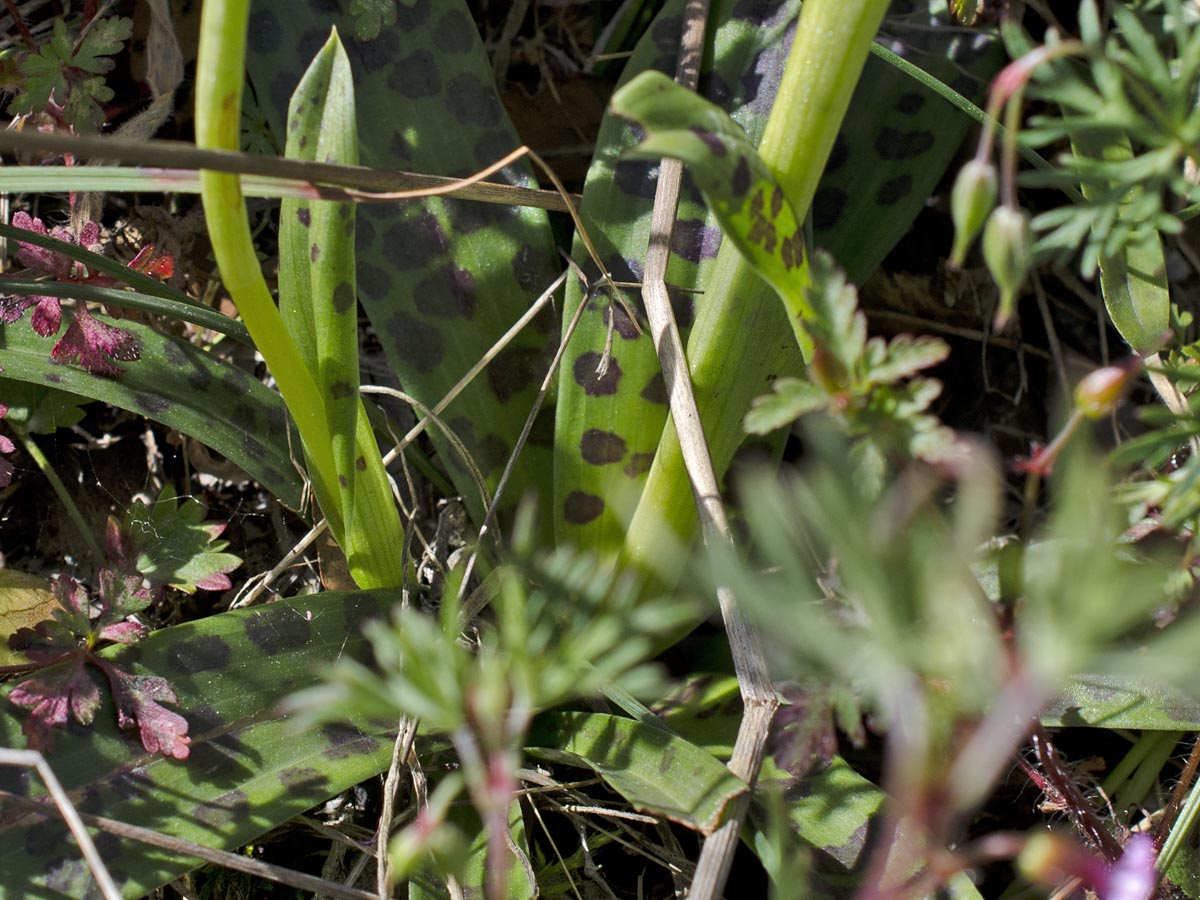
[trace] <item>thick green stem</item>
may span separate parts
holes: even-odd
[[[875,35],[888,5],[887,0],[806,0],[783,79],[758,150],[771,168],[800,216],[808,209]],[[690,367],[717,474],[724,474],[744,436],[741,421],[753,397],[764,390],[769,377],[796,371],[803,365],[780,302],[727,240],[723,245],[688,345]],[[662,553],[664,525],[684,544],[695,534],[696,512],[676,433],[668,420],[649,478],[626,536],[625,549],[630,560],[671,583],[678,579],[678,555]],[[768,346],[762,346],[759,320],[776,322],[768,332],[778,337]]]
[[[300,433],[315,494],[337,540],[342,541],[345,532],[330,437],[324,407],[315,382],[293,343],[287,337],[281,319],[263,277],[254,247],[238,176],[206,170],[201,172],[202,194],[210,239],[225,284],[259,350],[272,373]],[[196,145],[204,149],[238,149],[246,37],[249,9],[248,0],[206,0],[203,8],[196,76]]]

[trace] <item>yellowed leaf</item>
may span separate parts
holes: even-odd
[[[58,605],[50,591],[50,581],[25,573],[8,569],[0,569],[0,665],[14,665],[29,661],[25,657],[8,649],[8,637],[22,627],[33,627],[36,623],[51,617],[51,611]]]

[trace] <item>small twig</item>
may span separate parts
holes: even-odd
[[[422,197],[435,193],[455,193],[457,198],[509,205],[527,206],[559,212],[571,212],[570,202],[576,199],[573,195],[549,191],[485,182],[462,185],[463,179],[322,163],[222,150],[202,150],[187,142],[157,140],[143,141],[103,137],[27,131],[0,130],[0,151],[39,153],[124,161],[141,165],[183,169],[198,169],[270,177],[315,186],[318,197],[333,199],[381,200],[394,199],[396,194],[418,191]]]
[[[71,834],[75,839],[88,866],[105,900],[121,900],[122,896],[84,825],[84,817],[75,808],[69,796],[40,751],[0,748],[0,765],[8,765],[35,769],[42,779],[56,807],[63,818]],[[44,807],[32,801],[0,792],[29,805],[43,814],[48,814]]]
[[[663,158],[660,167],[646,259],[642,296],[668,393],[670,410],[707,542],[732,544],[732,537],[700,417],[679,332],[672,311],[665,278],[670,251],[670,237],[676,215],[683,167],[677,159]],[[728,768],[753,787],[764,756],[770,724],[778,705],[756,629],[743,617],[732,591],[725,585],[717,586],[717,596],[729,639],[745,711]],[[710,900],[722,894],[751,795],[747,791],[728,804],[722,825],[704,840],[689,896],[699,900]],[[675,81],[693,90],[697,83],[708,9],[708,0],[689,0]]]
[[[377,890],[380,900],[387,900],[391,874],[388,846],[394,815],[394,803],[399,784],[401,769],[411,753],[419,724],[416,719],[406,717],[401,719],[390,765],[384,787],[382,808],[380,814],[376,838]]]
[[[83,813],[76,813],[83,823],[121,837],[127,838],[174,853],[193,857],[215,865],[306,891],[320,892],[344,900],[380,900],[375,893],[348,887],[304,873],[252,859],[239,854],[218,850],[158,833],[152,830],[99,816]],[[0,796],[46,816],[47,810],[36,802],[5,792],[0,792]],[[118,892],[112,895],[113,900],[121,900]]]

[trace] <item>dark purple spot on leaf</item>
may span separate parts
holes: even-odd
[[[168,652],[167,663],[173,672],[183,675],[192,675],[208,671],[225,669],[231,660],[231,650],[225,640],[215,635],[202,635],[171,644]]]
[[[364,456],[359,456],[355,458],[354,464],[356,471],[361,472],[366,471],[366,462]]]
[[[628,462],[623,469],[624,474],[631,478],[637,478],[649,472],[655,456],[653,452],[633,453]]]
[[[510,345],[499,353],[487,369],[488,381],[493,393],[501,404],[506,404],[514,397],[524,391],[532,389],[541,382],[548,367],[548,361],[543,349]]]
[[[509,444],[498,435],[489,433],[477,446],[474,451],[477,463],[485,473],[493,472],[502,468],[507,461],[510,451]]]
[[[405,312],[397,311],[386,321],[386,337],[394,347],[403,364],[423,373],[431,372],[441,363],[444,353],[443,340],[438,330]]]
[[[777,185],[772,190],[770,210],[769,214],[771,219],[777,218],[783,206],[785,200],[782,188]]]
[[[733,93],[728,81],[719,72],[711,71],[701,77],[698,92],[715,104],[723,108],[728,108],[731,104]]]
[[[147,393],[136,393],[134,399],[135,403],[143,412],[152,417],[160,415],[173,406],[172,402],[167,398],[157,394]]]
[[[239,789],[234,789],[210,801],[206,801],[196,805],[191,812],[192,817],[214,828],[221,828],[231,824],[244,822],[250,811],[250,805],[246,793]]]
[[[314,263],[318,261],[320,254],[320,248],[318,244],[312,243],[310,251],[310,260]]]
[[[850,150],[843,136],[839,133],[831,150],[825,169],[825,173],[831,173],[843,166],[849,158],[850,154]]]
[[[332,723],[322,726],[321,731],[329,745],[322,755],[329,759],[341,759],[372,752],[378,745],[378,741],[374,738],[364,734],[351,726],[338,723]]]
[[[667,290],[672,309],[677,325],[682,329],[690,328],[693,323],[695,316],[695,295],[689,291],[675,288],[668,286]]]
[[[697,126],[692,126],[690,130],[695,136],[705,144],[711,154],[719,158],[725,156],[728,151],[723,139],[710,130]]]
[[[732,176],[731,185],[731,191],[735,197],[742,197],[749,191],[751,184],[751,173],[748,162],[745,157],[740,158]]]
[[[345,488],[349,487],[349,482],[346,476],[338,474],[337,479],[340,487]]]
[[[516,148],[520,143],[509,133],[502,130],[487,131],[475,141],[473,152],[473,158],[480,169],[500,160]],[[518,183],[522,178],[517,164],[513,164],[490,176],[488,181],[501,182],[511,184]]]
[[[311,638],[312,627],[310,622],[299,612],[281,607],[277,610],[270,609],[252,614],[245,619],[243,626],[248,639],[256,646],[269,656],[305,646]]]
[[[921,155],[930,149],[934,143],[933,133],[927,130],[901,130],[889,127],[882,129],[874,144],[875,151],[882,159],[890,161],[911,159]]]
[[[335,400],[345,400],[351,398],[355,395],[355,390],[354,386],[345,381],[337,381],[330,384],[329,389],[331,397]]]
[[[673,254],[691,262],[698,263],[705,259],[715,258],[720,246],[721,234],[719,227],[706,225],[702,219],[685,219],[677,221],[672,233],[671,246]]]
[[[356,301],[355,289],[347,282],[343,281],[336,286],[333,293],[332,300],[333,309],[337,314],[342,315],[348,312],[354,308]]]
[[[473,23],[460,10],[450,10],[439,18],[434,31],[434,43],[442,53],[456,54],[469,52],[475,45],[477,32]]]
[[[669,401],[664,379],[661,371],[657,371],[652,377],[640,393],[640,396],[647,401],[656,404],[666,406]]]
[[[805,248],[803,228],[798,227],[792,236],[781,240],[780,251],[782,263],[786,269],[790,270],[799,266],[804,260]]]
[[[43,380],[52,384],[59,384],[65,381],[64,377],[55,373],[48,372],[43,374]]]
[[[450,244],[438,221],[429,211],[422,210],[392,225],[385,236],[385,251],[391,264],[401,270],[423,269],[436,257],[445,252]]]
[[[400,95],[412,99],[420,99],[436,96],[441,90],[440,66],[434,54],[425,49],[418,49],[405,57],[397,61],[391,69],[387,82],[389,87]]]
[[[297,208],[296,213],[297,219],[301,225],[307,228],[311,226],[311,210],[306,206]]]
[[[605,465],[620,461],[624,458],[627,448],[625,440],[615,433],[598,429],[589,429],[583,433],[580,442],[580,452],[585,461],[594,465]]]
[[[827,187],[819,187],[815,194],[812,205],[812,222],[815,229],[825,230],[833,227],[841,215],[847,203],[847,194],[839,188]]]
[[[731,14],[733,18],[760,24],[776,4],[774,0],[738,0]]]
[[[360,290],[372,299],[381,300],[388,296],[391,285],[391,280],[389,276],[383,269],[368,262],[358,262],[357,279]]]
[[[261,442],[247,431],[243,433],[241,441],[242,449],[245,454],[255,460],[261,460],[266,458],[268,454],[267,449]]]
[[[421,313],[432,318],[471,318],[475,312],[475,283],[471,273],[451,263],[446,263],[423,278],[413,289],[413,299],[416,309]]]
[[[574,362],[573,375],[576,383],[590,396],[601,396],[612,395],[617,392],[622,372],[618,361],[613,357],[609,357],[606,371],[601,375],[597,371],[602,355],[594,351],[587,351],[579,356]]]
[[[187,357],[180,346],[171,341],[165,341],[162,348],[164,356],[169,364],[177,367],[181,367],[187,364]]]
[[[619,161],[613,169],[613,181],[621,191],[627,194],[645,199],[653,199],[655,195],[658,175],[658,164],[644,161]]]
[[[605,509],[605,504],[603,499],[595,495],[579,491],[571,491],[564,500],[563,509],[564,519],[567,523],[580,526],[585,525],[599,517]]]
[[[278,776],[282,785],[287,788],[302,792],[312,792],[323,788],[328,782],[328,776],[315,768],[307,767],[289,767],[281,770]]]
[[[213,376],[206,368],[196,367],[188,374],[187,379],[189,385],[196,391],[202,393],[207,391],[212,386]]]
[[[445,94],[445,105],[457,122],[474,126],[492,126],[502,122],[503,112],[500,102],[492,88],[475,75],[463,73],[457,76],[448,83]]]
[[[890,206],[901,200],[912,190],[912,177],[908,174],[901,174],[884,182],[879,188],[876,195],[876,204],[883,206]]]
[[[397,0],[397,17],[396,28],[402,33],[411,30],[424,23],[430,12],[430,0]]]
[[[896,103],[896,109],[901,113],[907,115],[916,115],[923,107],[926,99],[924,95],[916,92],[907,92],[899,97]]]

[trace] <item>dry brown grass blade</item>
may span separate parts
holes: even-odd
[[[659,174],[645,267],[643,297],[652,335],[668,392],[670,408],[707,542],[732,542],[732,537],[704,433],[679,332],[673,316],[665,281],[671,233],[676,215],[683,165],[675,159],[663,159]],[[737,776],[753,786],[763,761],[770,724],[779,703],[769,677],[759,637],[753,625],[744,618],[729,587],[718,586],[717,594],[732,653],[745,711],[728,768]],[[704,840],[689,895],[697,900],[710,900],[722,894],[750,798],[749,791],[731,801],[722,825]],[[685,13],[685,26],[675,81],[694,91],[698,76],[708,9],[708,0],[689,0]]]

